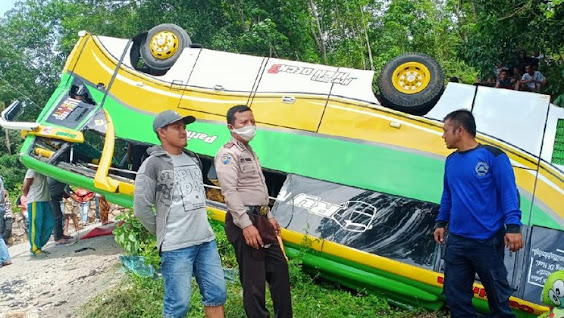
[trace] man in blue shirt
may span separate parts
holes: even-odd
[[[515,317],[509,306],[509,298],[512,291],[507,280],[507,271],[504,265],[504,246],[515,252],[524,246],[520,230],[521,212],[519,208],[519,195],[516,187],[514,174],[508,157],[504,152],[494,147],[481,145],[475,140],[476,126],[472,112],[465,110],[457,110],[447,115],[444,120],[443,137],[448,149],[456,149],[445,161],[444,188],[434,236],[437,243],[443,244],[445,240],[445,228],[448,224],[450,234],[446,243],[444,291],[452,317],[478,317],[472,306],[474,277],[477,272],[486,291],[490,310],[495,317]]]

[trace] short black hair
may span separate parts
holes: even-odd
[[[227,118],[227,123],[233,125],[235,120],[235,115],[236,113],[240,113],[248,111],[251,111],[251,108],[246,105],[237,105],[232,107],[227,111],[226,120]]]
[[[506,69],[502,69],[500,73],[500,74],[503,73],[508,73],[510,72]]]
[[[460,109],[450,113],[444,117],[444,121],[449,120],[454,123],[456,129],[461,126],[470,134],[474,137],[476,136],[476,125],[474,117],[472,113],[468,110],[464,109]]]
[[[450,77],[449,82],[454,82],[459,83],[459,81],[458,77],[452,76],[454,77]]]

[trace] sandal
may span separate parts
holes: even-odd
[[[68,239],[64,238],[65,239],[62,239],[57,242],[56,241],[56,245],[67,245],[72,243],[72,241]]]

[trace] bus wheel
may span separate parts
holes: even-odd
[[[178,26],[173,24],[162,24],[152,28],[140,45],[140,54],[147,66],[156,70],[167,70],[171,68],[182,53],[183,49],[191,44],[190,38],[184,30]]]
[[[442,94],[444,87],[444,76],[441,68],[437,61],[425,54],[413,53],[408,53],[400,56],[385,65],[379,78],[380,100],[383,106],[400,111],[415,115],[423,115],[432,109]]]

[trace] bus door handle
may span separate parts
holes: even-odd
[[[296,99],[294,98],[296,97],[290,96],[283,96],[281,99],[283,103],[288,104],[294,104]]]

